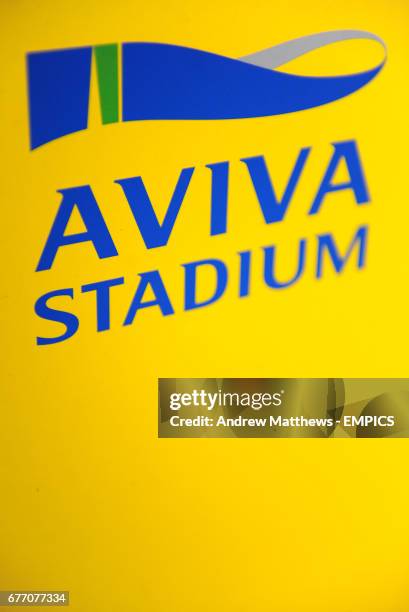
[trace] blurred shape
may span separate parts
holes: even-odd
[[[408,437],[409,433],[409,391],[397,391],[395,392],[382,394],[369,402],[361,413],[362,417],[378,417],[393,416],[395,420],[395,425],[385,427],[373,425],[358,425],[356,429],[356,438],[375,438],[398,437]]]

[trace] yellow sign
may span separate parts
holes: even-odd
[[[405,0],[256,2],[120,2],[3,0],[1,8],[3,79],[0,87],[2,126],[1,151],[3,360],[0,440],[2,485],[0,589],[70,591],[70,609],[80,612],[266,611],[401,612],[408,609],[408,492],[405,483],[406,440],[172,439],[158,438],[158,378],[407,377],[407,186],[409,8]]]

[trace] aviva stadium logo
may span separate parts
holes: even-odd
[[[117,44],[29,53],[27,60],[31,150],[61,137],[87,128],[90,93],[92,57],[95,62],[102,120],[102,124],[147,120],[206,120],[250,118],[278,115],[309,109],[338,100],[355,92],[371,81],[381,70],[386,60],[386,53],[381,63],[366,71],[348,75],[319,77],[299,76],[278,69],[292,60],[321,47],[345,40],[364,39],[377,41],[385,49],[383,41],[374,34],[353,29],[315,34],[300,38],[236,59],[196,49],[168,44],[139,42],[121,44],[121,54]]]

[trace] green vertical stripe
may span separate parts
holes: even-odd
[[[102,119],[102,123],[105,124],[118,122],[119,118],[119,102],[118,69],[118,44],[108,44],[106,45],[99,45],[94,48],[95,53],[99,91]]]

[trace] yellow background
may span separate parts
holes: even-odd
[[[0,507],[0,589],[70,589],[72,610],[84,612],[287,611],[397,612],[409,610],[407,440],[385,440],[157,439],[157,377],[407,377],[408,248],[407,231],[409,5],[405,0],[283,1],[226,1],[159,0],[155,2],[90,0],[39,1],[1,0],[1,148],[2,266],[1,309],[3,326],[0,437],[1,502]],[[369,30],[383,38],[388,46],[388,66],[370,85],[352,96],[328,106],[281,117],[215,122],[148,122],[101,126],[94,94],[90,128],[29,152],[25,60],[28,51],[127,41],[153,41],[180,44],[237,57],[307,34],[344,28]],[[56,189],[90,183],[121,255],[116,258],[99,261],[89,243],[60,250],[51,272],[33,272],[61,199]],[[116,179],[142,175],[157,212],[163,214],[181,168],[197,167],[167,248],[146,251]],[[357,208],[351,193],[329,195],[316,218],[306,215],[331,154],[330,142],[357,139],[373,203]],[[238,158],[264,154],[280,195],[301,146],[313,146],[312,155],[284,223],[265,226],[245,168]],[[228,262],[232,280],[226,296],[211,307],[184,314],[182,262],[216,256]],[[367,269],[358,272],[352,264],[341,277],[327,269],[322,281],[314,281],[314,235],[332,231],[340,245],[347,245],[358,225],[370,223]],[[36,347],[35,336],[53,329],[35,317],[32,305],[42,293],[64,287],[74,287],[77,296],[71,307],[81,319],[78,335],[56,346]],[[380,56],[376,44],[366,41],[336,45],[294,63],[300,73],[329,74],[371,68]],[[156,307],[139,313],[132,327],[121,327],[136,285],[138,272],[159,268],[177,313],[164,319]],[[282,275],[292,272],[300,237],[310,238],[307,271],[300,283],[280,294],[262,286],[260,246],[279,244]],[[204,164],[231,160],[229,232],[224,236],[209,238],[210,173]],[[112,331],[95,333],[95,295],[78,293],[81,284],[126,275],[127,285],[113,289]],[[252,296],[237,300],[237,250],[255,249]]]

